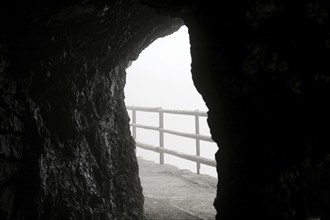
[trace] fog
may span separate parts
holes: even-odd
[[[180,30],[169,36],[158,39],[154,42],[140,54],[138,59],[127,69],[127,77],[125,89],[125,99],[126,105],[130,105],[148,107],[159,107],[167,109],[182,110],[198,110],[207,112],[207,108],[201,96],[194,87],[191,75],[191,61],[189,37],[187,26],[182,26]],[[184,132],[195,133],[195,120],[194,116],[164,114],[164,128]],[[195,140],[168,134],[164,134],[165,147],[174,150],[195,155]],[[159,146],[159,135],[157,131],[146,130],[137,128],[137,140],[151,145]],[[165,163],[174,165],[182,169],[188,169],[196,173],[196,163],[169,155],[165,154]],[[151,125],[158,127],[158,113],[137,112],[137,124]],[[216,144],[207,142],[201,141],[201,156],[208,158],[213,159],[217,148]],[[159,154],[157,153],[137,148],[137,155],[149,160],[159,163]],[[210,136],[209,129],[205,117],[200,117],[200,132],[201,134]],[[201,165],[201,173],[216,176],[216,169],[205,165]]]

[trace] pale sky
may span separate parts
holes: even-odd
[[[191,74],[191,61],[189,37],[187,26],[182,26],[180,30],[169,36],[158,39],[142,52],[137,60],[133,62],[131,66],[127,70],[127,80],[125,90],[125,101],[127,105],[158,107],[187,110],[198,110],[208,111],[201,96],[197,91],[193,84]]]

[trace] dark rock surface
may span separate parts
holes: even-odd
[[[131,60],[136,59],[139,53],[154,40],[178,29],[181,21],[158,15],[162,14],[182,18],[189,29],[191,43],[192,71],[195,86],[202,95],[209,109],[208,120],[213,138],[219,145],[219,151],[216,156],[219,176],[218,193],[214,204],[218,212],[217,219],[273,219],[298,220],[314,216],[330,220],[330,138],[330,108],[328,104],[330,95],[330,43],[329,2],[322,0],[223,1],[175,0],[139,0],[156,10],[150,9],[134,0],[88,1],[62,1],[50,2],[28,1],[19,5],[14,0],[0,6],[0,219],[134,219],[142,217],[142,204],[143,200],[134,150],[134,144],[129,132],[128,118],[124,104],[125,69]]]
[[[134,143],[129,130],[129,121],[124,102],[125,69],[131,60],[136,59],[139,53],[153,41],[178,29],[183,24],[181,20],[158,15],[154,11],[134,0],[116,1],[84,1],[28,2],[17,5],[8,1],[6,5],[2,4],[0,11],[0,199],[0,219],[141,219],[143,215],[143,197],[138,172]]]
[[[289,1],[276,0],[270,1],[200,1],[196,0],[170,1],[141,0],[161,13],[182,17],[189,29],[191,43],[192,63],[192,72],[195,85],[203,97],[209,109],[209,116],[208,120],[213,138],[219,145],[219,151],[216,156],[219,178],[218,193],[215,205],[218,212],[217,219],[223,220],[234,219],[306,219],[313,216],[322,219],[330,219],[330,104],[330,23],[329,18],[330,6],[329,1],[316,0],[310,1],[293,0]]]

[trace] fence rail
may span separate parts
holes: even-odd
[[[207,117],[207,113],[201,111],[171,110],[167,109],[146,107],[132,106],[126,106],[127,110],[132,111],[132,123],[129,124],[132,128],[132,134],[134,139],[136,140],[136,129],[139,128],[157,131],[159,132],[159,146],[150,145],[136,141],[136,146],[141,148],[159,153],[160,157],[160,164],[164,164],[164,155],[165,153],[185,159],[196,162],[197,173],[200,174],[200,164],[204,164],[210,166],[216,167],[216,161],[206,158],[200,156],[200,142],[201,140],[210,142],[214,142],[211,137],[199,134],[199,117]],[[168,114],[189,115],[195,117],[195,133],[188,133],[164,129],[164,113]],[[196,155],[192,155],[173,150],[168,149],[164,147],[164,133],[195,139],[196,141]],[[159,127],[144,125],[140,124],[136,124],[136,111],[159,113]]]

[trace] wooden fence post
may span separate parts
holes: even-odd
[[[195,115],[195,132],[198,136],[199,132],[199,116],[197,115]],[[200,156],[200,139],[196,138],[196,156]],[[197,174],[200,174],[200,163],[198,162],[196,163],[197,167]]]
[[[134,109],[132,109],[132,123],[135,124],[136,124],[136,110]],[[136,127],[134,126],[132,126],[132,131],[134,140],[136,140]]]
[[[164,133],[163,131],[159,131],[159,146],[163,148],[164,146]],[[163,112],[160,111],[159,114],[159,128],[163,129],[164,127],[164,121]],[[162,152],[160,152],[160,164],[164,164],[164,153]],[[161,110],[161,109],[162,108],[158,109]]]

